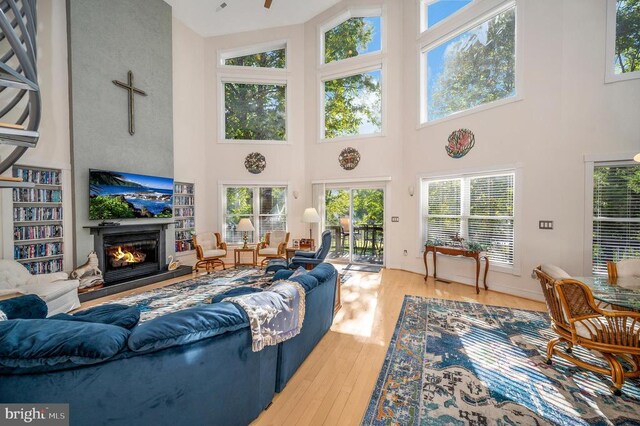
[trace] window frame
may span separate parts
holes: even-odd
[[[419,14],[418,31],[419,35],[438,27],[442,25],[446,25],[447,21],[451,19],[455,19],[456,16],[465,12],[469,8],[475,5],[478,0],[471,0],[471,2],[439,22],[430,27],[427,27],[427,18],[428,8],[429,4],[434,3],[439,0],[418,0]]]
[[[318,143],[322,144],[327,143],[349,141],[358,139],[362,139],[382,137],[386,136],[386,129],[387,105],[386,100],[387,96],[386,63],[382,61],[363,62],[362,66],[346,69],[336,73],[321,75],[318,80],[318,86],[319,100],[320,104],[318,121],[319,125]],[[380,79],[381,91],[381,118],[380,131],[375,133],[341,136],[333,138],[325,138],[325,81],[340,79],[377,70],[380,70],[381,75]]]
[[[451,172],[440,172],[417,175],[416,187],[420,192],[417,198],[418,237],[417,244],[417,257],[422,258],[424,251],[424,235],[425,231],[424,222],[425,215],[424,210],[426,204],[424,187],[427,182],[458,179],[467,180],[474,178],[510,174],[514,174],[513,221],[513,263],[508,265],[490,261],[490,270],[509,274],[516,276],[521,276],[521,254],[520,239],[522,224],[521,214],[523,182],[523,164],[519,164],[508,165],[487,169],[468,169]],[[473,216],[464,213],[470,213],[469,197],[470,191],[466,189],[461,191],[461,226]]]
[[[345,10],[326,21],[318,26],[318,41],[317,46],[319,46],[318,65],[320,68],[331,67],[352,64],[364,60],[368,58],[380,56],[386,54],[387,45],[386,11],[384,6],[378,7],[353,7]],[[325,33],[330,30],[352,18],[369,18],[371,17],[380,17],[380,50],[378,51],[365,53],[352,57],[327,63],[325,61]]]
[[[289,108],[291,93],[287,78],[280,78],[257,73],[253,76],[249,76],[245,74],[227,73],[218,73],[217,92],[218,90],[218,143],[223,144],[250,144],[259,145],[263,144],[272,145],[287,145],[291,144],[290,140],[291,120],[291,109]],[[226,138],[225,96],[225,83],[251,84],[266,85],[281,85],[285,87],[285,140],[230,139]]]
[[[473,114],[523,100],[524,96],[523,80],[521,76],[522,54],[522,13],[522,8],[519,8],[516,0],[488,0],[481,2],[474,1],[435,26],[420,35],[417,46],[417,60],[419,65],[418,80],[417,119],[418,117],[417,130]],[[428,65],[425,57],[427,52],[433,48],[445,43],[511,8],[515,9],[515,84],[516,92],[514,96],[497,100],[466,109],[432,121],[427,121],[427,101],[428,91],[426,78]]]
[[[266,188],[281,187],[285,188],[286,199],[285,200],[285,206],[286,212],[285,217],[285,230],[289,231],[290,202],[291,192],[291,186],[289,182],[264,182],[258,183],[254,181],[245,182],[243,181],[220,181],[218,184],[218,191],[220,199],[219,208],[219,228],[224,240],[231,246],[238,246],[243,244],[243,242],[230,242],[226,241],[226,230],[227,204],[226,189],[231,187],[238,188],[251,188],[253,191],[253,213],[249,216],[255,229],[252,240],[247,244],[256,244],[260,242],[254,239],[260,235],[260,226],[259,217],[270,215],[260,214],[260,188]]]
[[[288,71],[289,65],[289,44],[287,39],[278,40],[236,48],[224,49],[217,50],[217,67],[233,73],[233,70],[239,70],[274,73],[280,73]],[[280,49],[285,49],[285,68],[279,68],[259,67],[226,65],[225,60],[244,56],[257,54]]]
[[[617,20],[617,0],[607,0],[606,27],[605,65],[605,84],[631,80],[640,78],[640,70],[621,74],[616,74],[614,65],[615,59],[616,32]]]
[[[585,171],[585,179],[584,184],[585,192],[584,215],[584,244],[583,271],[582,276],[592,276],[593,266],[593,210],[594,172],[596,166],[610,166],[630,164],[636,164],[633,159],[635,153],[622,153],[618,154],[611,154],[589,155],[584,155]]]

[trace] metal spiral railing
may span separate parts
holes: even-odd
[[[37,76],[36,61],[37,56],[36,41],[36,0],[0,0],[0,69],[0,144],[15,146],[12,152],[0,161],[0,174],[10,168],[24,153],[28,149],[36,146],[39,136],[38,130],[41,117],[41,100]]]

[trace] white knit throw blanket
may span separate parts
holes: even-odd
[[[248,314],[252,336],[252,352],[261,351],[265,346],[276,345],[299,334],[302,327],[305,314],[305,292],[303,287],[298,283],[290,281],[278,281],[264,291],[240,296],[225,298],[224,301],[236,303]]]

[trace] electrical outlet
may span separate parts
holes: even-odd
[[[408,251],[406,249],[403,251],[403,255],[406,256],[408,255]]]
[[[397,216],[392,216],[391,219],[392,222],[399,222],[399,217]]]
[[[554,222],[551,220],[540,220],[539,223],[539,229],[548,230],[553,230],[554,226]]]

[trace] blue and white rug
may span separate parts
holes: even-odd
[[[543,313],[470,303],[406,296],[384,363],[362,423],[368,425],[533,425],[549,424],[570,425],[640,425],[640,381],[626,380],[622,397],[615,397],[609,390],[610,379],[581,369],[556,357],[552,367],[545,363],[546,344],[554,335],[550,328],[547,314]],[[579,356],[590,356],[585,352],[577,351]]]
[[[138,307],[141,312],[140,322],[144,322],[165,314],[210,303],[211,298],[234,287],[243,286],[254,286],[265,288],[271,284],[272,274],[265,274],[264,270],[252,269],[229,269],[231,270],[214,271],[210,274],[187,280],[178,283],[109,301],[102,304],[115,303]]]

